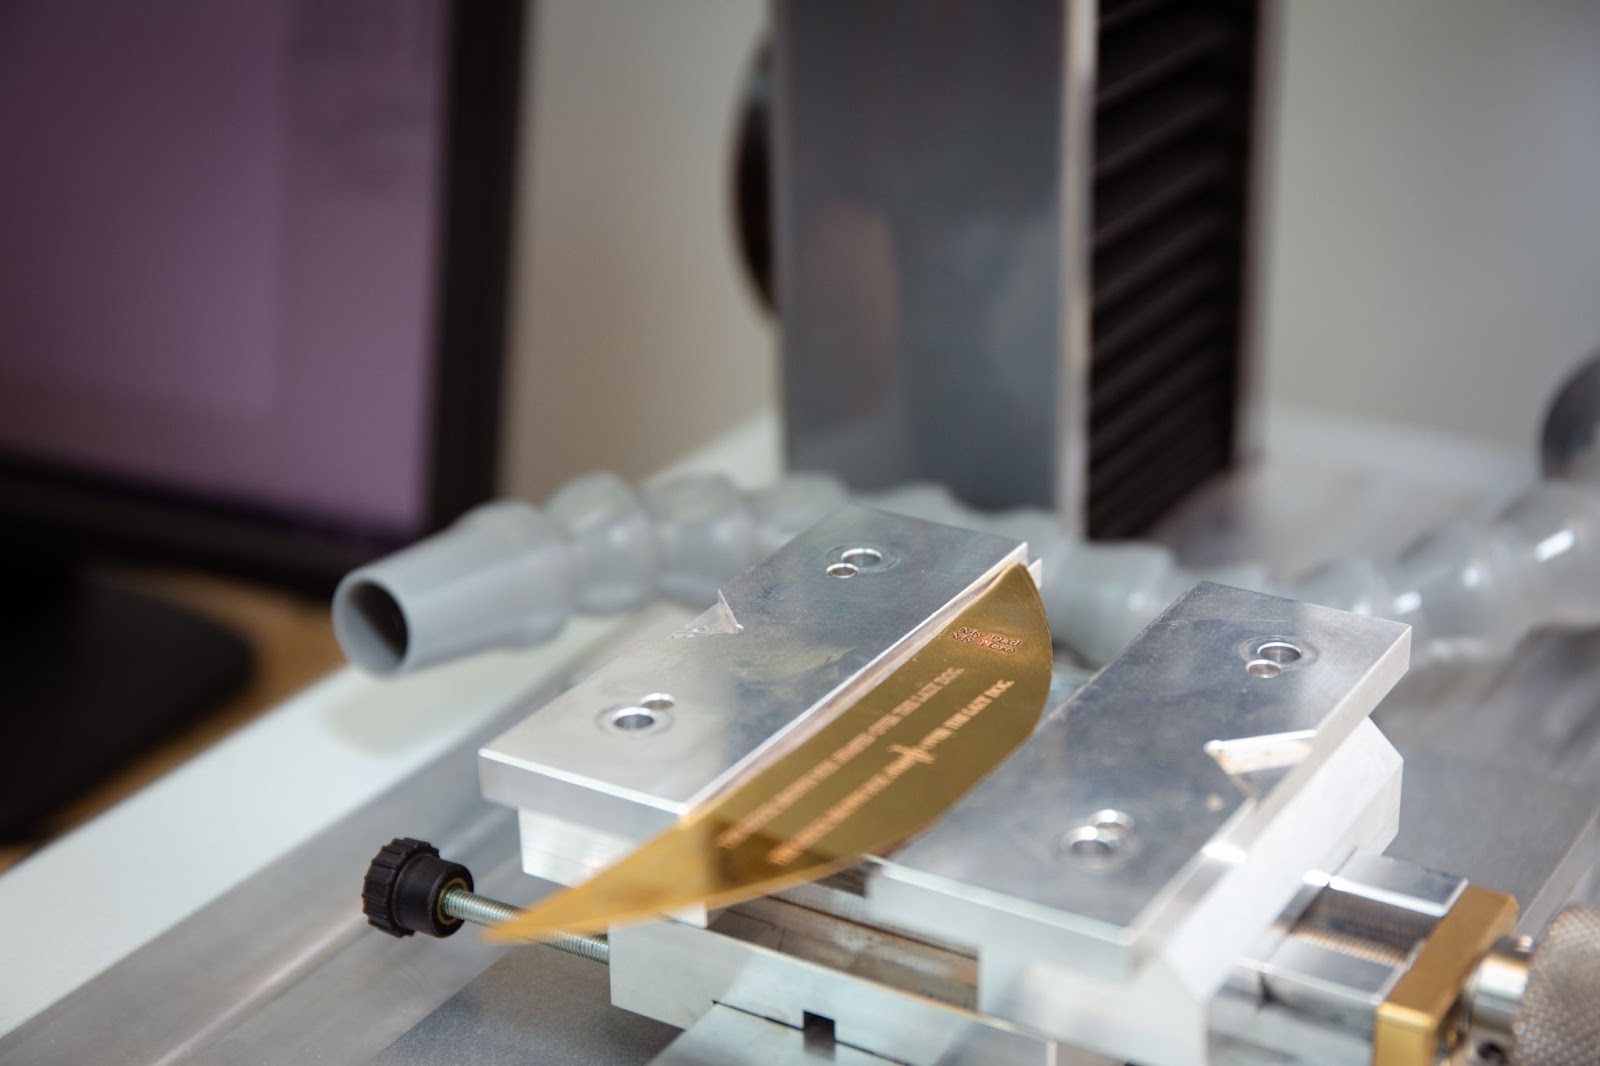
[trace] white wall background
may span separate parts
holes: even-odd
[[[775,337],[741,275],[735,249],[728,180],[741,86],[766,18],[766,5],[755,0],[539,0],[534,4],[524,102],[521,186],[502,482],[506,492],[538,500],[573,474],[602,468],[640,479],[776,400]]]
[[[1547,399],[1572,364],[1600,346],[1600,2],[1571,0],[1284,0],[1263,205],[1259,389],[1269,407],[1336,418],[1355,416],[1470,437],[1517,455],[1530,455]],[[756,307],[735,258],[727,182],[739,87],[767,14],[761,0],[539,0],[531,36],[506,449],[506,490],[538,499],[575,472],[604,467],[640,478],[777,399],[774,330]]]
[[[1283,9],[1281,64],[1264,265],[1263,378],[1268,403],[1401,422],[1532,449],[1550,393],[1577,359],[1600,348],[1600,4],[1588,0],[1288,0]]]

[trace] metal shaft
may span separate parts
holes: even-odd
[[[492,926],[511,920],[521,913],[519,908],[456,886],[446,890],[440,901],[440,908],[447,915],[475,925]],[[585,936],[570,934],[557,934],[540,942],[559,950],[604,964],[609,963],[609,944],[605,936]]]
[[[1516,937],[1499,940],[1479,964],[1465,992],[1468,1011],[1467,1037],[1478,1059],[1485,1062],[1508,1061],[1516,1043],[1514,1023],[1526,993],[1533,943],[1530,937]]]

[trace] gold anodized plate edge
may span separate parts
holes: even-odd
[[[1445,1049],[1449,1017],[1471,973],[1496,940],[1514,927],[1518,905],[1513,897],[1469,884],[1425,941],[1416,958],[1378,1010],[1374,1034],[1373,1066],[1434,1066]]]

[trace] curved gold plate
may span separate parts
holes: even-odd
[[[1013,564],[901,667],[805,741],[588,881],[544,900],[484,934],[494,942],[536,941],[558,932],[588,933],[698,905],[723,907],[826,876],[901,842],[931,824],[1032,734],[1046,703],[1052,670],[1051,637],[1038,590],[1024,566]]]

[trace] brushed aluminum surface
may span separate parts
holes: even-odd
[[[841,509],[723,588],[717,605],[670,637],[635,646],[483,749],[480,768],[484,797],[534,814],[538,838],[524,841],[527,872],[570,883],[665,829],[759,764],[801,743],[828,718],[826,712],[869,690],[913,654],[945,619],[1011,564],[1026,563],[1026,547],[1005,537],[978,534],[854,506]]]
[[[879,875],[885,882],[947,886],[952,895],[1009,899],[1049,913],[1043,920],[1113,946],[1136,948],[1221,875],[1231,853],[1247,851],[1288,799],[1362,722],[1405,670],[1409,631],[1400,625],[1207,583],[1186,595],[1045,722],[1030,743],[929,832],[896,853]],[[1102,861],[1067,838],[1109,810],[1128,822],[1125,836]],[[1297,658],[1266,677],[1250,672],[1257,648],[1282,642],[1299,649]]]
[[[893,847],[928,826],[1032,735],[1049,695],[1053,656],[1049,626],[1034,578],[1022,564],[1012,564],[931,634],[907,661],[853,701],[833,709],[827,722],[784,755],[775,758],[595,876],[491,929],[489,938],[501,942],[546,940],[553,933],[591,932],[692,907],[720,908],[828,876]]]

